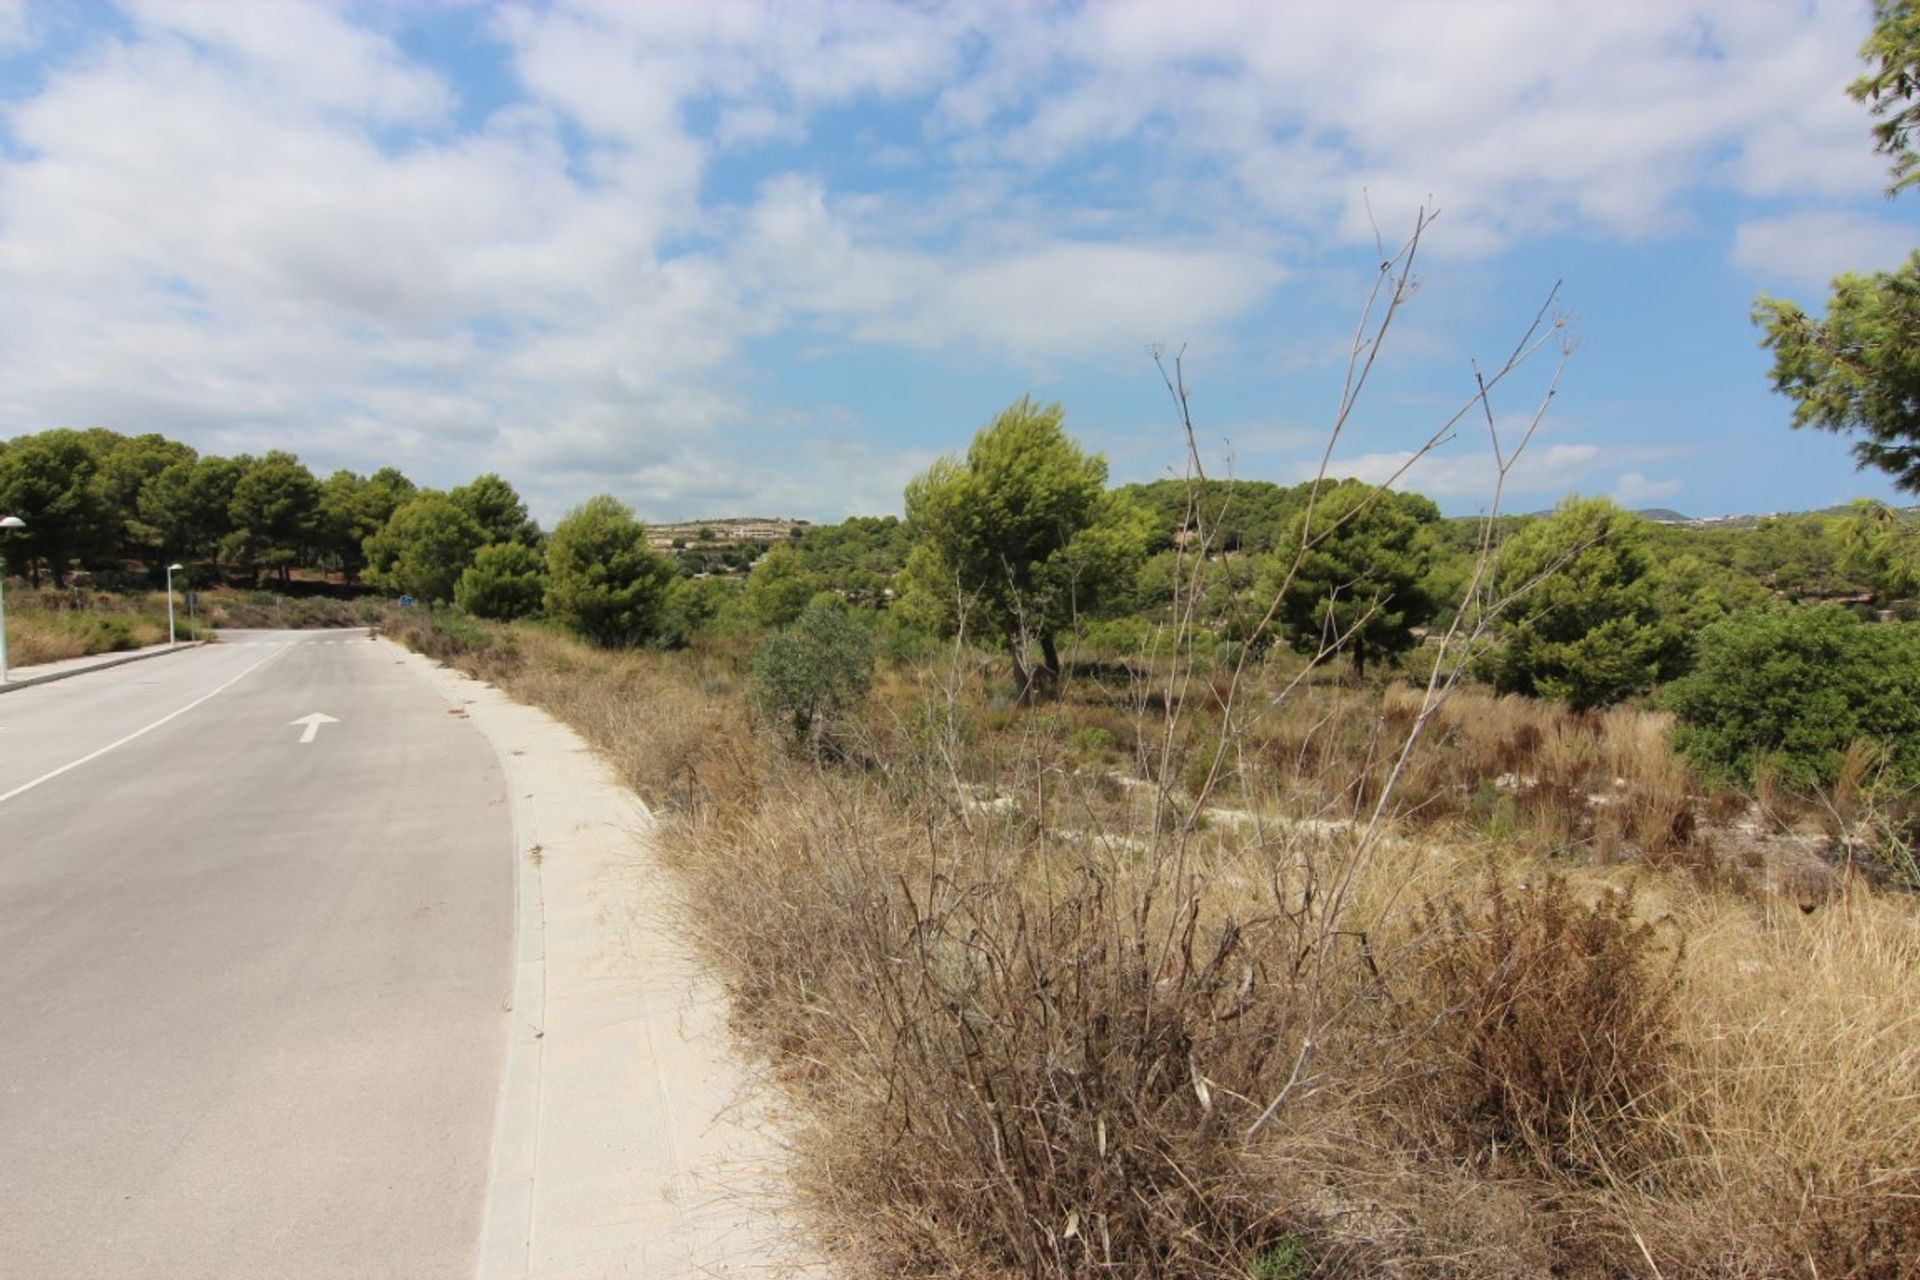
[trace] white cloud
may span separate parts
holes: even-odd
[[[1045,166],[1080,149],[1123,137],[1145,137],[1171,165],[1221,164],[1265,211],[1288,219],[1332,224],[1350,240],[1371,238],[1361,188],[1394,220],[1431,195],[1452,219],[1447,251],[1489,251],[1515,238],[1570,227],[1637,236],[1657,233],[1679,219],[1678,196],[1705,178],[1749,191],[1864,195],[1880,181],[1865,142],[1867,116],[1837,90],[1852,74],[1866,14],[1857,0],[1827,0],[1809,7],[1732,0],[1604,5],[1501,2],[1439,6],[1412,0],[1371,5],[1363,19],[1344,6],[1120,1],[1089,8],[1084,22],[1051,31],[1072,77],[1056,92],[1030,97],[1035,55],[1031,41],[1015,46],[1025,74],[995,65],[1001,42],[991,41],[984,71],[946,95],[967,123],[1008,120],[997,151],[1013,162]]]
[[[824,500],[796,477],[819,465],[859,469],[862,501],[892,501],[918,455],[879,445],[869,424],[822,446],[736,440],[770,408],[755,402],[745,354],[755,339],[792,334],[832,350],[899,347],[924,357],[1052,369],[1135,359],[1148,341],[1225,343],[1327,246],[1370,239],[1363,188],[1390,234],[1429,193],[1447,210],[1433,247],[1482,255],[1554,231],[1645,237],[1677,224],[1702,189],[1771,198],[1813,190],[1829,202],[1874,194],[1883,180],[1860,109],[1840,94],[1867,18],[1860,0],[1589,5],[1527,0],[1448,6],[1396,0],[1373,7],[1125,0],[1088,6],[728,3],[509,3],[480,21],[504,57],[505,104],[475,125],[455,72],[410,58],[400,41],[343,6],[130,0],[126,25],[45,66],[39,87],[0,97],[0,435],[62,423],[163,431],[221,451],[293,445],[318,466],[397,464],[440,483],[493,467],[514,477],[548,516],[601,486],[677,512],[697,498],[804,513]],[[1738,230],[1735,260],[1793,281],[1889,262],[1904,231],[1863,214],[1789,211]],[[1569,444],[1543,449],[1521,476],[1541,493],[1636,460]],[[825,121],[900,111],[866,155],[889,169],[805,149]],[[1484,493],[1485,466],[1469,459],[1431,459],[1414,482],[1445,497]],[[26,46],[38,17],[23,0],[0,0],[0,50]],[[1225,431],[1247,453],[1291,448],[1291,426]],[[1382,450],[1345,465],[1374,472],[1397,456]]]
[[[29,20],[27,0],[0,0],[0,53],[27,47],[31,43],[32,29]]]
[[[1815,210],[1741,223],[1737,226],[1731,256],[1736,264],[1772,280],[1784,281],[1819,293],[1840,273],[1893,269],[1920,245],[1920,226],[1842,210]]]
[[[769,184],[748,216],[737,259],[744,275],[791,313],[836,321],[857,338],[934,350],[959,345],[1030,360],[1091,355],[1137,357],[1147,344],[1176,335],[1196,337],[1217,331],[1257,304],[1285,277],[1283,269],[1252,252],[1162,243],[1112,243],[1044,237],[1020,248],[959,248],[942,254],[867,242],[854,222],[831,211],[820,186],[791,176]]]
[[[1668,498],[1679,492],[1683,486],[1681,481],[1674,479],[1655,480],[1647,477],[1637,471],[1629,471],[1619,476],[1615,481],[1612,498],[1618,505],[1632,509],[1646,506],[1658,500]]]
[[[449,87],[438,73],[409,62],[389,39],[343,21],[332,8],[312,0],[289,0],[252,4],[207,4],[192,0],[125,0],[137,27],[150,37],[183,39],[245,82],[256,108],[311,108],[385,124],[434,122],[446,114],[453,98]]]
[[[1334,459],[1327,473],[1336,478],[1354,477],[1378,485],[1396,477],[1394,487],[1414,490],[1435,498],[1490,501],[1495,491],[1497,468],[1491,453],[1438,451],[1416,460],[1412,450],[1376,452]],[[1504,506],[1513,511],[1513,499],[1551,496],[1606,487],[1605,474],[1620,466],[1666,458],[1671,451],[1647,447],[1605,447],[1588,442],[1532,446],[1512,469],[1504,488]],[[1664,496],[1662,485],[1630,471],[1615,481],[1615,492],[1633,492],[1637,486],[1647,489],[1640,497]],[[1304,461],[1294,468],[1296,479],[1311,479],[1316,464]]]
[[[480,132],[385,149],[372,130],[399,121],[435,121],[446,106],[445,86],[330,9],[286,10],[286,30],[233,8],[142,9],[139,35],[53,77],[45,92],[13,109],[7,122],[29,158],[0,164],[0,357],[5,425],[21,431],[61,423],[162,431],[219,451],[296,447],[315,466],[397,464],[441,482],[495,466],[540,493],[621,476],[741,410],[710,379],[757,326],[699,254],[661,255],[658,246],[686,193],[614,162],[588,180],[577,175],[552,113],[532,104],[501,113]],[[325,74],[305,81],[288,65],[298,45]],[[262,78],[286,73],[288,90],[262,94]]]

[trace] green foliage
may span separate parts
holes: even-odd
[[[466,485],[455,487],[446,496],[481,527],[489,544],[520,543],[531,548],[539,545],[542,531],[531,519],[526,505],[512,485],[495,473],[485,473]]]
[[[249,568],[277,569],[283,583],[290,580],[290,570],[316,538],[320,508],[320,486],[311,473],[293,454],[274,450],[244,469],[234,486],[228,512],[233,526],[222,552]]]
[[[851,603],[880,606],[886,601],[892,581],[904,567],[911,546],[906,525],[896,517],[851,517],[838,525],[808,527],[796,547],[807,569],[828,582]]]
[[[230,510],[234,491],[245,468],[240,460],[216,457],[202,457],[195,460],[175,462],[145,480],[137,499],[137,521],[146,529],[150,543],[166,560],[212,557],[232,529]]]
[[[55,429],[15,440],[0,456],[0,515],[17,516],[27,525],[8,536],[5,554],[17,570],[25,570],[37,585],[42,564],[60,584],[74,561],[92,561],[110,552],[116,543],[118,522],[95,482],[98,468],[97,456],[82,433]]]
[[[1835,280],[1825,319],[1816,321],[1791,301],[1761,297],[1753,316],[1764,329],[1762,344],[1773,352],[1772,387],[1794,401],[1793,426],[1864,435],[1852,448],[1858,463],[1888,472],[1900,489],[1920,493],[1920,252],[1895,271],[1844,275]]]
[[[99,453],[100,463],[97,481],[101,496],[119,524],[119,549],[124,555],[164,560],[166,548],[160,545],[159,531],[140,518],[139,499],[144,489],[156,477],[174,466],[191,466],[197,456],[192,448],[151,432],[131,438],[101,432],[108,439]]]
[[[723,579],[676,577],[669,586],[655,640],[663,647],[680,648],[691,644],[697,634],[711,629],[722,612],[738,593],[735,585]]]
[[[60,626],[82,644],[86,653],[93,654],[127,651],[139,646],[127,618],[76,610],[58,613]]]
[[[844,604],[821,602],[807,606],[792,625],[765,639],[755,651],[750,668],[750,691],[755,707],[795,743],[817,751],[829,745],[850,711],[866,697],[872,682],[875,655],[872,635]]]
[[[1604,499],[1569,498],[1549,518],[1529,524],[1500,549],[1492,577],[1495,598],[1513,598],[1497,622],[1499,644],[1485,662],[1485,673],[1499,691],[1563,699],[1582,710],[1610,703],[1647,690],[1684,660],[1682,637],[1659,617],[1651,559],[1645,544],[1646,523]]]
[[[396,510],[417,492],[415,485],[398,471],[389,466],[366,478],[347,470],[338,470],[321,485],[320,506],[320,549],[338,565],[350,582],[366,569],[365,541],[384,528]]]
[[[779,545],[772,548],[748,576],[742,604],[757,627],[768,631],[787,625],[795,620],[814,596],[826,588],[826,578],[810,569],[800,550],[791,545]]]
[[[1304,1280],[1311,1272],[1305,1247],[1296,1235],[1286,1234],[1256,1253],[1249,1268],[1249,1280]]]
[[[1066,744],[1079,755],[1087,757],[1102,757],[1117,750],[1118,742],[1114,734],[1106,728],[1098,725],[1083,725],[1069,733]]]
[[[540,610],[546,589],[546,565],[541,553],[521,543],[509,542],[482,546],[474,553],[472,563],[463,570],[454,588],[454,601],[462,609],[476,616],[503,621],[532,616]]]
[[[392,594],[409,595],[425,602],[448,602],[454,600],[456,585],[484,540],[484,531],[446,496],[428,493],[415,496],[398,508],[384,527],[366,540],[364,547],[370,580]]]
[[[1896,271],[1842,275],[1834,281],[1824,320],[1815,320],[1792,302],[1761,296],[1752,317],[1764,330],[1762,344],[1773,352],[1772,387],[1794,401],[1793,426],[1860,434],[1852,450],[1860,464],[1885,470],[1904,491],[1920,492],[1920,255],[1918,251]],[[1920,123],[1920,14],[1911,0],[1874,0],[1875,28],[1860,52],[1871,68],[1848,87],[1854,99],[1872,104],[1876,149],[1892,159],[1890,195],[1920,180],[1920,157],[1912,146],[1913,129]]]
[[[1317,653],[1339,646],[1349,652],[1356,675],[1364,675],[1368,659],[1403,654],[1416,644],[1413,629],[1426,623],[1436,610],[1426,584],[1435,559],[1435,528],[1441,516],[1432,502],[1417,495],[1394,494],[1354,479],[1323,486],[1309,513],[1296,514],[1274,554],[1267,559],[1255,602],[1279,598],[1278,622],[1290,645],[1301,653]]]
[[[1086,454],[1064,433],[1060,405],[1040,406],[1023,397],[976,435],[964,460],[943,459],[908,485],[905,507],[914,545],[901,579],[918,617],[951,630],[960,624],[1002,638],[1013,660],[1015,680],[1025,694],[1035,683],[1030,648],[1038,646],[1046,679],[1060,671],[1054,637],[1073,617],[1093,609],[1133,578],[1151,535],[1151,517],[1130,500],[1105,490],[1106,461]]]
[[[1920,518],[1867,499],[1853,503],[1849,516],[1840,523],[1839,538],[1843,566],[1849,574],[1859,579],[1878,595],[1882,603],[1920,596]]]
[[[1920,783],[1920,624],[1862,622],[1844,610],[1829,606],[1800,606],[1739,613],[1708,628],[1699,636],[1696,669],[1664,690],[1661,701],[1678,715],[1674,744],[1707,775],[1741,783],[1751,782],[1755,766],[1765,760],[1789,783],[1802,788],[1833,783],[1847,748],[1861,739],[1887,747],[1890,774],[1903,781]]]
[[[1891,158],[1892,182],[1889,195],[1920,180],[1920,154],[1916,154],[1912,142],[1914,130],[1920,123],[1920,106],[1914,103],[1920,91],[1920,13],[1911,0],[1874,0],[1875,29],[1861,48],[1861,56],[1873,68],[1850,84],[1848,92],[1855,100],[1868,103],[1879,121],[1874,127],[1876,150]]]
[[[593,642],[610,647],[639,645],[655,637],[674,571],[671,563],[648,549],[644,527],[628,508],[610,495],[599,495],[573,509],[558,523],[547,541],[548,584],[545,604],[549,615]]]
[[[1208,552],[1267,552],[1285,544],[1290,527],[1304,508],[1311,485],[1283,486],[1264,481],[1167,479],[1146,484],[1126,485],[1120,491],[1153,514],[1153,533],[1149,551],[1160,551],[1172,546],[1181,536],[1203,538]]]

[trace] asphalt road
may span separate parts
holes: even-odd
[[[364,633],[229,633],[224,643],[0,696],[0,1278],[469,1277],[474,1267],[509,1014],[513,848],[502,773],[483,737]],[[301,742],[310,712],[335,717]]]

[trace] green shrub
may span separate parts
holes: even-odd
[[[546,585],[544,558],[540,552],[518,543],[486,545],[474,553],[473,563],[463,570],[454,587],[454,601],[463,610],[480,617],[507,620],[531,616],[539,611]]]
[[[755,707],[796,744],[804,744],[817,752],[827,745],[849,711],[863,700],[871,686],[875,657],[873,637],[844,606],[818,602],[807,606],[793,624],[763,641],[753,655],[750,672],[750,691]]]
[[[1075,729],[1068,737],[1068,745],[1079,754],[1090,756],[1106,755],[1117,749],[1117,739],[1108,729],[1097,725],[1088,725]]]
[[[576,507],[560,520],[546,543],[548,578],[545,600],[546,613],[577,634],[603,647],[634,646],[655,638],[668,589],[675,576],[671,561],[648,550],[643,526],[628,507],[609,495],[599,495]]]
[[[1301,1280],[1310,1273],[1305,1249],[1300,1239],[1292,1234],[1286,1234],[1254,1255],[1249,1271],[1251,1280]]]
[[[72,613],[67,615],[67,627],[83,639],[89,653],[119,652],[137,647],[130,625],[125,619],[97,614]]]
[[[667,588],[655,640],[663,648],[675,649],[689,646],[696,635],[710,630],[722,611],[738,592],[737,588],[723,579],[682,577],[674,580]]]
[[[1084,651],[1103,658],[1124,658],[1139,655],[1147,649],[1152,629],[1146,619],[1135,615],[1094,621],[1085,625],[1079,642]]]
[[[1497,620],[1498,645],[1481,659],[1481,673],[1501,692],[1560,699],[1583,711],[1642,693],[1677,670],[1685,654],[1678,628],[1661,619],[1653,558],[1646,545],[1647,523],[1606,500],[1569,498],[1550,516],[1525,527],[1501,548],[1493,569],[1494,596],[1515,598],[1512,607]]]
[[[1700,633],[1696,669],[1663,692],[1663,703],[1678,715],[1673,742],[1703,774],[1743,784],[1752,783],[1756,764],[1767,759],[1784,782],[1802,788],[1832,785],[1848,747],[1865,739],[1885,748],[1889,780],[1920,783],[1920,625],[1901,623],[1866,623],[1833,606],[1793,606],[1736,614]]]

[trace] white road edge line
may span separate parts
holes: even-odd
[[[153,722],[109,744],[0,795],[0,805],[74,769],[78,768],[143,736],[201,705],[238,682],[285,651],[284,645],[243,670],[209,692]]]

